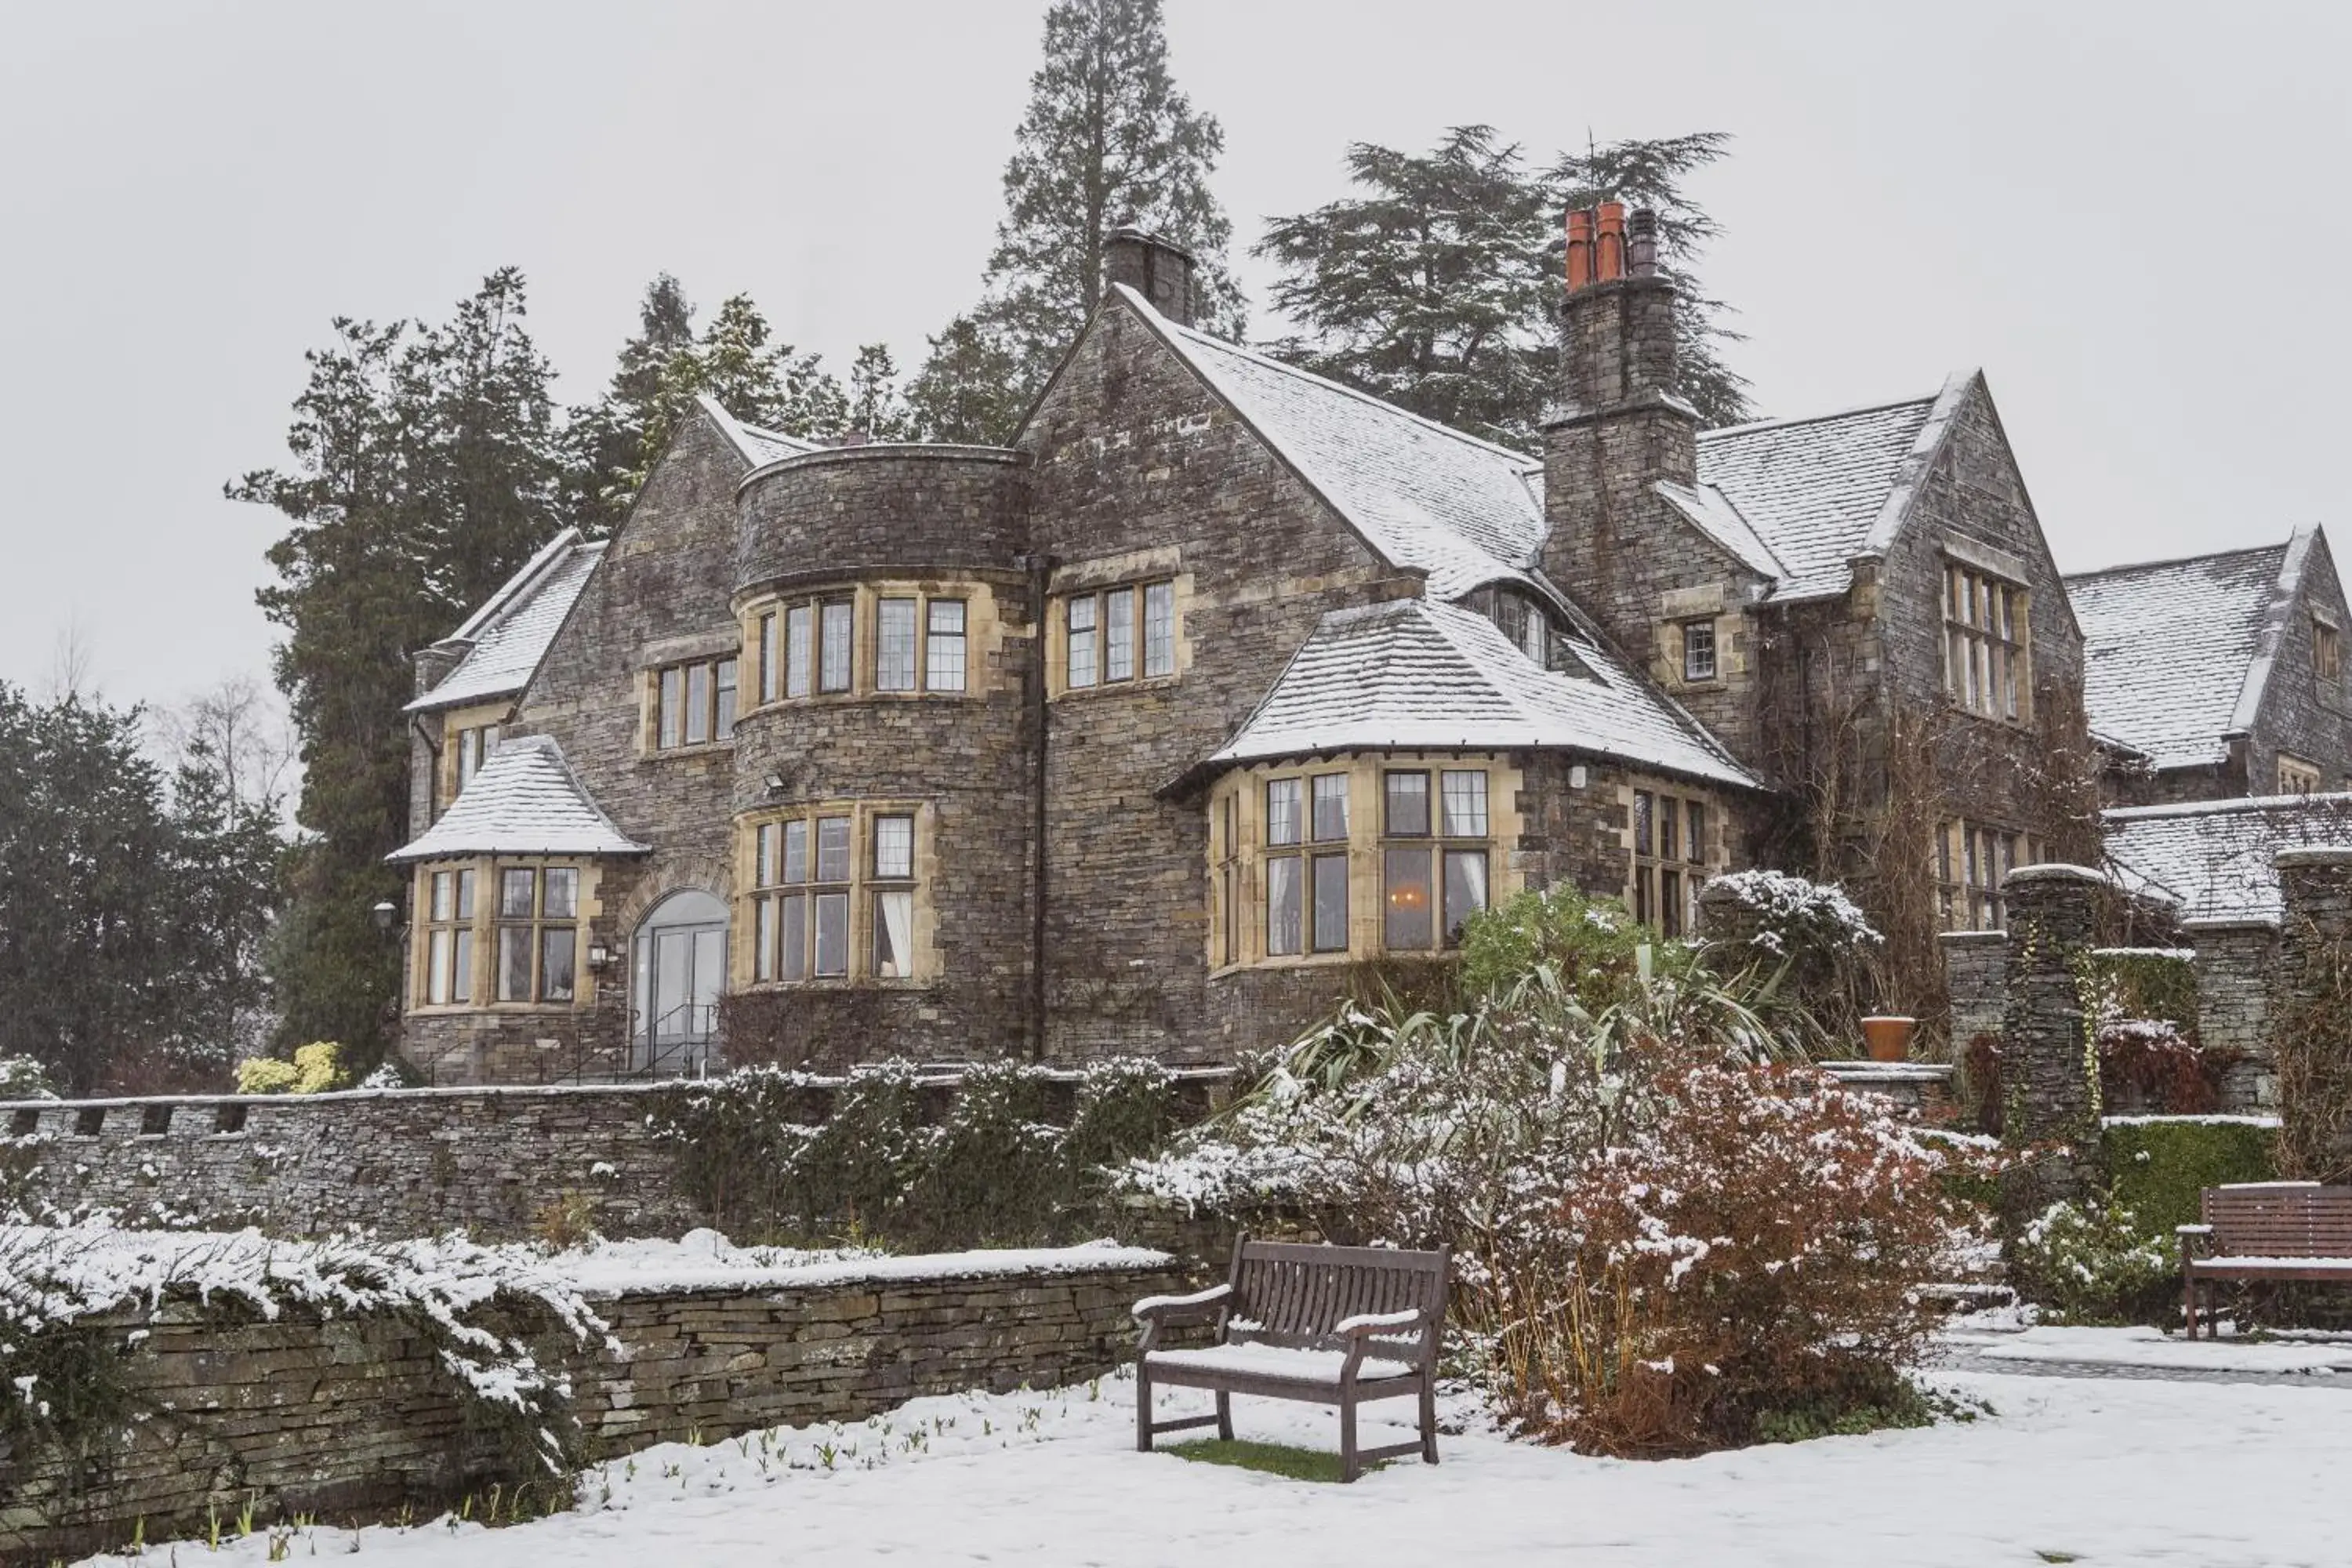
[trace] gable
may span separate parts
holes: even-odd
[[[1118,286],[1104,308],[1130,311],[1386,565],[1425,573],[1431,596],[1448,600],[1498,580],[1537,586],[1532,572],[1545,531],[1537,460],[1437,424],[1366,395],[1166,320],[1131,290]]]

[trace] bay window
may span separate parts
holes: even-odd
[[[963,693],[969,685],[969,602],[963,597],[933,596],[910,586],[856,595],[833,592],[757,610],[751,637],[761,664],[761,702],[854,694]]]
[[[914,934],[918,899],[916,813],[912,807],[868,807],[845,804],[798,808],[790,815],[751,826],[752,977],[757,981],[906,980],[918,977]]]
[[[583,870],[579,866],[513,862],[487,858],[464,864],[430,867],[420,872],[416,893],[424,917],[417,928],[415,1003],[422,1007],[571,1005],[583,999],[579,971],[583,946]]]
[[[429,872],[428,881],[425,983],[422,1001],[434,1006],[471,1001],[475,872],[470,867]]]
[[[1657,929],[1664,937],[1681,937],[1692,928],[1696,897],[1705,881],[1708,853],[1708,809],[1706,802],[1662,789],[1640,788],[1633,792],[1631,806],[1631,895],[1628,900],[1636,920]]]

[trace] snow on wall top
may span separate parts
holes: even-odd
[[[1527,583],[1547,530],[1538,487],[1538,460],[1435,423],[1360,392],[1168,321],[1130,289],[1114,288],[1197,374],[1278,452],[1391,565],[1426,570],[1430,596],[1449,600],[1497,579]]]
[[[439,684],[406,705],[406,711],[425,711],[519,693],[528,683],[604,552],[604,543],[583,542],[577,529],[566,528],[476,612],[449,639],[472,643],[460,661]]]
[[[1580,642],[1575,649],[1592,672],[1591,678],[1538,668],[1483,616],[1417,598],[1327,614],[1240,731],[1207,762],[1213,766],[1336,751],[1561,749],[1614,758],[1707,781],[1753,786],[1757,782],[1685,716],[1594,644]]]
[[[2284,908],[2272,857],[2281,850],[2309,845],[2342,843],[2352,834],[2352,793],[2242,798],[2162,806],[2116,809],[2103,813],[2108,857],[2134,880],[2145,880],[2179,898],[2184,920],[2277,920]]]
[[[630,855],[647,852],[648,847],[628,839],[586,793],[552,737],[533,735],[502,739],[446,812],[426,832],[386,858],[397,862],[484,854]]]
[[[2290,552],[2286,543],[2176,561],[2126,567],[2067,577],[2064,584],[2084,637],[2084,699],[2091,727],[2147,753],[2156,768],[2209,765],[2226,759],[2225,734],[2241,725],[2239,713]]]
[[[1865,551],[1939,405],[1952,401],[1966,379],[1957,377],[1937,395],[1805,419],[1770,421],[1700,433],[1696,447],[1700,484],[1717,489],[1785,569],[1772,595],[1778,600],[1842,594],[1850,584],[1850,561]]]

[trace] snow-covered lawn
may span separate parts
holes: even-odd
[[[835,1568],[868,1564],[1361,1564],[1387,1563],[1848,1565],[2036,1564],[2061,1552],[2096,1565],[2342,1563],[2352,1526],[2341,1479],[2352,1470],[2352,1391],[2307,1387],[1948,1373],[1937,1381],[1996,1410],[1978,1422],[1654,1463],[1604,1461],[1474,1432],[1444,1439],[1441,1468],[1398,1464],[1349,1487],[1311,1484],[1132,1450],[1131,1380],[1037,1394],[923,1399],[862,1425],[773,1432],[705,1447],[663,1446],[589,1475],[580,1512],[496,1531],[471,1524],[320,1531],[292,1543],[292,1556],[360,1554],[428,1568],[547,1562],[596,1568],[822,1563]],[[1337,1439],[1328,1411],[1237,1398],[1239,1435],[1328,1448]],[[188,1562],[262,1563],[268,1548],[259,1535],[210,1556],[198,1542],[179,1549]],[[1171,1406],[1203,1400],[1171,1392]]]

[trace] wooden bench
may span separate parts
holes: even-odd
[[[2203,1190],[2200,1200],[2203,1224],[2177,1226],[2181,1251],[2187,1337],[2197,1338],[2200,1320],[2199,1283],[2206,1282],[2207,1319],[2210,1319],[2210,1282],[2228,1279],[2352,1280],[2352,1187],[2282,1182],[2229,1185]]]
[[[1138,1366],[1137,1447],[1149,1452],[1155,1435],[1214,1425],[1221,1438],[1232,1439],[1231,1395],[1239,1394],[1334,1405],[1339,1409],[1342,1479],[1356,1480],[1366,1461],[1416,1453],[1428,1464],[1437,1464],[1434,1397],[1437,1358],[1449,1288],[1446,1253],[1258,1242],[1238,1237],[1227,1282],[1192,1295],[1146,1299],[1132,1309],[1142,1328]],[[1418,1441],[1360,1450],[1357,1438],[1357,1407],[1363,1402],[1407,1396],[1419,1398]],[[1155,1423],[1151,1415],[1155,1385],[1193,1387],[1215,1392],[1215,1414]],[[1160,1349],[1164,1329],[1214,1323],[1217,1342],[1200,1349]]]

